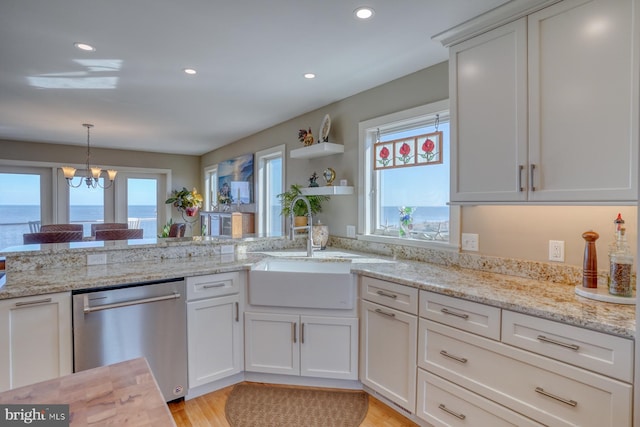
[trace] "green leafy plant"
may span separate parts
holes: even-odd
[[[160,235],[157,236],[163,238],[169,237],[169,234],[171,226],[173,223],[172,217],[162,228],[162,231]]]
[[[173,204],[176,208],[180,208],[184,209],[189,208],[200,208],[202,205],[203,199],[202,195],[197,192],[196,188],[190,191],[189,191],[184,186],[182,190],[174,190],[171,195],[172,196],[165,201],[166,204]]]
[[[291,204],[296,197],[302,194],[301,186],[296,184],[292,184],[289,190],[278,195],[277,198],[281,201],[282,205],[281,215],[288,216],[291,214]],[[305,196],[309,201],[311,208],[311,213],[315,214],[322,211],[322,203],[331,199],[330,197],[325,195],[308,195],[310,196]],[[307,216],[307,208],[304,201],[298,201],[293,207],[293,212],[294,216]]]

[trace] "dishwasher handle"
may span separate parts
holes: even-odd
[[[168,295],[148,298],[135,300],[126,301],[118,303],[108,304],[97,306],[92,307],[89,305],[88,294],[85,294],[84,299],[84,303],[83,312],[86,314],[99,311],[129,306],[162,301],[176,299],[178,299],[182,296],[178,293],[172,293],[174,294]]]

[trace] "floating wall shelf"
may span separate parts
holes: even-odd
[[[290,151],[290,158],[299,158],[301,159],[306,158],[310,158],[321,157],[336,154],[344,153],[344,145],[326,142],[323,142],[300,148],[296,149]]]
[[[311,187],[301,188],[301,194],[304,195],[351,195],[354,191],[354,187],[350,186],[322,186],[320,187]]]

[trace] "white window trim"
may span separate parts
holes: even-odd
[[[51,172],[44,185],[40,184],[43,192],[41,198],[41,219],[43,223],[53,223],[68,222],[68,187],[61,170],[62,164],[51,162],[0,159],[0,168],[15,173],[22,171],[29,172],[29,168],[48,168]],[[168,191],[172,183],[172,169],[156,168],[126,167],[114,167],[118,172],[114,186],[108,189],[115,192],[112,201],[105,202],[105,221],[110,214],[115,218],[115,207],[110,208],[111,203],[115,205],[126,199],[126,191],[119,189],[120,185],[118,178],[128,174],[141,174],[136,177],[155,175],[163,176],[165,181],[164,186],[159,180],[158,195],[158,223],[159,227],[171,218],[171,205],[166,205],[164,202],[168,196]],[[82,169],[87,165],[69,165]]]
[[[212,199],[212,195],[215,191],[216,196],[217,194],[217,182],[210,182],[210,178],[212,174],[215,174],[217,181],[218,171],[218,164],[204,168],[204,191],[206,211],[212,210],[217,204],[218,206],[217,195],[215,200]]]
[[[373,235],[371,217],[368,213],[372,207],[371,197],[373,193],[372,182],[373,178],[372,157],[372,140],[369,136],[375,133],[378,128],[385,128],[409,125],[441,111],[449,110],[449,100],[447,99],[402,111],[370,119],[359,123],[359,160],[358,193],[358,215],[357,238],[359,240],[419,247],[458,250],[460,235],[460,206],[450,205],[450,218],[449,231],[450,239],[448,243],[441,243],[412,239],[403,239],[398,237],[377,235]]]
[[[281,192],[284,192],[286,173],[286,145],[283,144],[256,152],[255,155],[254,173],[256,177],[255,201],[256,205],[256,223],[258,235],[264,235],[267,231],[267,220],[268,216],[262,199],[266,191],[266,183],[264,173],[265,160],[267,160],[278,157],[282,158],[282,185]],[[285,230],[284,218],[281,218],[282,224],[282,230]]]

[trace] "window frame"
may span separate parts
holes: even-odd
[[[429,120],[436,114],[445,112],[449,117],[449,100],[447,99],[359,122],[359,182],[357,240],[431,248],[458,250],[460,237],[460,206],[449,204],[450,211],[449,226],[449,242],[443,242],[415,239],[410,239],[377,234],[374,226],[377,213],[376,200],[379,198],[375,187],[376,181],[375,177],[376,171],[373,167],[373,143],[378,129],[401,129]],[[450,144],[451,152],[453,147]]]
[[[272,160],[279,157],[282,163],[281,189],[279,194],[285,191],[286,177],[286,145],[283,144],[255,152],[255,168],[254,173],[256,177],[256,190],[255,194],[256,212],[256,226],[258,235],[273,235],[272,231],[267,229],[270,222],[268,211],[266,204],[268,200],[267,190],[268,186],[265,165],[267,160]],[[285,235],[285,219],[281,215],[281,225],[282,235]]]

